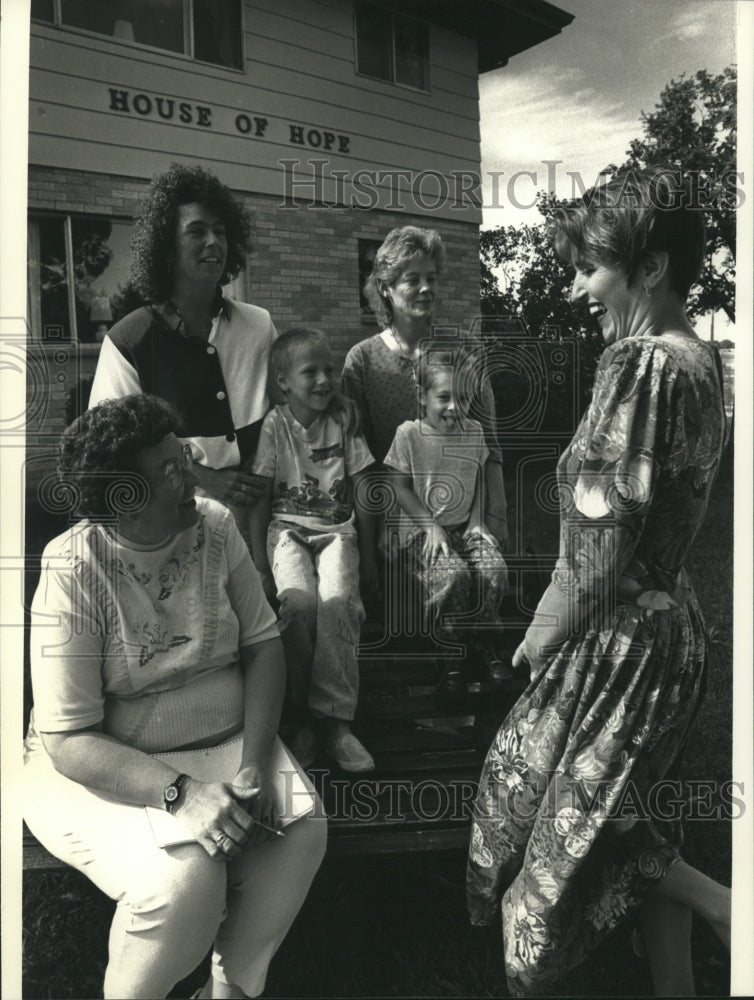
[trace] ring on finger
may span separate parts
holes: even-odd
[[[216,836],[215,841],[218,847],[222,848],[223,843],[226,841],[227,837],[222,831]]]

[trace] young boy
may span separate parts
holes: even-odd
[[[357,648],[364,611],[359,595],[359,580],[372,583],[377,574],[370,546],[363,543],[359,507],[354,505],[353,493],[365,469],[375,461],[362,437],[352,433],[341,398],[334,392],[332,355],[324,333],[309,327],[289,329],[272,344],[269,373],[287,399],[266,415],[251,471],[268,479],[264,496],[250,511],[250,532],[253,558],[269,597],[278,597],[282,634],[295,708],[307,705],[310,718],[290,747],[304,767],[316,758],[318,733],[324,737],[325,750],[344,771],[362,772],[374,769],[374,759],[351,731],[358,695]]]
[[[418,362],[416,373],[417,393],[423,417],[400,424],[385,460],[402,514],[399,528],[403,557],[422,586],[425,616],[440,639],[457,641],[461,632],[471,632],[471,644],[484,663],[489,679],[503,681],[511,672],[497,655],[497,643],[502,626],[498,612],[507,582],[507,567],[498,544],[483,520],[484,469],[488,454],[482,426],[468,416],[464,387],[474,373],[468,357],[460,350],[429,348]],[[461,690],[464,685],[463,671],[450,659],[442,683],[445,690]]]

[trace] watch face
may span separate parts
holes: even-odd
[[[164,793],[164,797],[167,802],[172,802],[176,801],[179,795],[179,789],[171,784],[166,788]]]

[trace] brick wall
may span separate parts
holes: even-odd
[[[359,308],[357,239],[381,240],[393,226],[410,224],[437,228],[446,246],[447,258],[436,315],[437,322],[467,328],[478,314],[479,288],[478,232],[475,225],[402,213],[306,207],[284,208],[277,197],[238,193],[255,218],[255,247],[242,282],[245,299],[267,308],[279,330],[301,322],[319,326],[329,335],[338,369],[350,346],[377,331],[375,322],[363,322]],[[33,497],[44,474],[53,467],[54,443],[65,425],[64,414],[65,399],[81,378],[94,374],[99,346],[35,345],[29,360],[27,497]],[[121,176],[34,166],[30,167],[28,202],[30,210],[134,217],[148,182]]]
[[[362,321],[359,307],[357,241],[363,239],[381,241],[394,226],[408,224],[437,228],[447,248],[447,266],[441,284],[436,320],[440,323],[468,327],[479,312],[479,265],[477,228],[467,223],[433,220],[424,216],[350,209],[283,208],[273,199],[247,196],[246,201],[256,220],[255,248],[246,275],[248,298],[270,310],[278,330],[302,321],[316,325],[328,332],[338,367],[350,346],[377,331],[376,323]]]
[[[29,209],[88,214],[113,215],[132,218],[136,213],[139,199],[146,186],[146,182],[113,174],[104,174],[70,170],[30,166],[28,182],[28,201]]]
[[[321,326],[331,337],[336,360],[341,361],[350,346],[376,330],[375,325],[361,322],[358,291],[357,239],[381,240],[394,225],[415,225],[438,228],[447,249],[447,261],[436,318],[439,323],[468,327],[478,313],[479,287],[478,229],[474,225],[424,216],[353,209],[312,208],[301,202],[297,208],[281,207],[281,198],[238,192],[256,220],[255,246],[244,280],[245,298],[268,309],[279,330],[301,321]],[[132,217],[137,215],[139,200],[148,183],[114,174],[110,175],[32,166],[29,177],[29,209]]]

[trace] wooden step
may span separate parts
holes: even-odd
[[[522,681],[516,680],[497,685],[484,684],[478,692],[466,692],[450,695],[440,693],[424,694],[411,697],[403,693],[390,693],[381,695],[373,691],[370,696],[362,700],[357,709],[356,720],[360,723],[395,720],[476,716],[496,716],[501,720],[515,703],[524,687]]]

